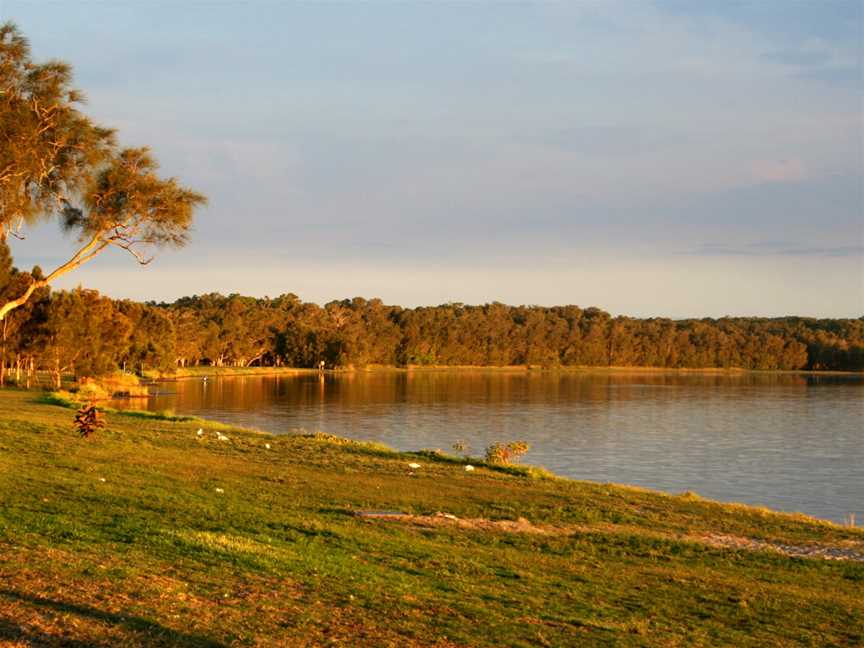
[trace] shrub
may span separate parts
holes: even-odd
[[[148,389],[146,385],[141,385],[138,377],[133,374],[116,372],[96,379],[92,378],[82,378],[79,382],[78,392],[80,400],[100,400],[123,397],[144,397],[148,395]]]
[[[110,398],[111,393],[98,383],[92,380],[84,379],[81,383],[75,394],[77,400],[84,402],[90,402],[98,400],[104,400]]]
[[[522,456],[528,452],[530,445],[524,441],[516,441],[507,443],[494,443],[486,448],[485,460],[490,464],[507,465],[518,461]]]
[[[87,438],[97,430],[104,427],[105,424],[101,413],[94,405],[85,405],[80,408],[77,413],[74,420],[74,424],[82,438]]]

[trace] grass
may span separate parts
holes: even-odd
[[[725,534],[787,544],[863,545],[864,532],[803,517],[632,488],[554,478],[531,479],[531,469],[464,471],[464,460],[432,452],[405,454],[323,435],[276,437],[205,422],[107,413],[108,427],[87,441],[75,437],[70,409],[40,401],[34,392],[0,390],[0,645],[131,646],[281,646],[304,645],[385,646],[857,646],[864,642],[864,563],[789,558],[777,553],[716,548],[697,541],[699,535]],[[569,531],[557,533],[508,533],[441,525],[432,527],[358,518],[350,513],[362,510],[394,510],[421,515],[445,512],[464,518],[518,520]],[[217,428],[229,441],[218,441]]]
[[[127,418],[136,418],[183,423],[195,423],[201,425],[205,424],[212,430],[231,430],[236,428],[229,425],[214,421],[209,421],[199,417],[184,415],[176,415],[170,410],[151,411],[147,410],[125,410],[99,405],[99,410],[105,413]],[[35,400],[43,404],[60,406],[69,409],[79,409],[86,401],[80,400],[77,394],[64,390],[49,392],[43,392]]]

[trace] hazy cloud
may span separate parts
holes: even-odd
[[[864,68],[860,65],[838,65],[816,68],[803,69],[795,74],[797,78],[822,82],[846,84],[846,83],[855,84],[855,88],[860,88],[860,84],[864,81]]]
[[[535,141],[550,146],[588,155],[611,156],[634,155],[657,151],[674,144],[680,144],[684,139],[681,134],[648,126],[618,125],[583,126],[550,132],[536,137]]]
[[[812,246],[801,246],[794,244],[771,242],[755,242],[742,245],[732,245],[720,243],[706,243],[686,253],[699,256],[758,256],[771,255],[794,256],[855,258],[864,259],[864,245]]]
[[[833,57],[832,52],[827,49],[787,49],[768,52],[762,55],[765,60],[786,65],[806,67],[823,66],[832,61]]]
[[[800,158],[791,158],[787,159],[774,161],[763,161],[757,162],[752,165],[754,179],[761,182],[787,182],[800,181],[804,179],[806,175],[805,165]]]

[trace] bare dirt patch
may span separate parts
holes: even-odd
[[[416,515],[393,511],[360,511],[353,514],[361,519],[397,522],[425,527],[449,526],[467,530],[546,535],[572,535],[582,533],[598,533],[615,534],[636,533],[653,537],[693,542],[719,548],[752,551],[771,551],[794,557],[864,562],[864,542],[845,542],[832,545],[797,545],[722,534],[713,534],[693,536],[656,533],[630,527],[566,525],[560,526],[534,524],[523,517],[513,520],[492,520],[484,518],[460,518],[451,514],[439,512],[432,515]]]
[[[770,542],[730,535],[713,534],[695,537],[691,539],[716,547],[760,551],[773,551],[792,557],[815,558],[830,560],[846,560],[864,562],[864,543],[843,543],[835,545],[795,545],[776,542]]]
[[[523,517],[516,520],[492,520],[484,518],[460,518],[451,514],[438,512],[433,515],[415,515],[390,511],[369,511],[354,513],[358,517],[369,520],[393,521],[427,527],[448,526],[471,530],[548,535],[566,535],[586,530],[588,528],[544,525],[535,525]]]

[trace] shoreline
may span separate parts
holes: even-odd
[[[325,439],[338,445],[352,445],[372,448],[408,459],[421,457],[458,465],[470,464],[479,467],[534,479],[548,479],[615,487],[665,497],[677,497],[719,505],[784,516],[799,520],[803,518],[818,523],[825,523],[845,528],[843,522],[798,510],[786,510],[775,508],[756,502],[720,499],[708,497],[689,489],[678,492],[654,486],[648,486],[625,482],[584,479],[554,472],[543,465],[518,462],[504,465],[491,463],[480,456],[460,456],[439,450],[419,449],[398,449],[379,441],[336,435],[322,430],[301,433],[295,430],[280,432],[258,428],[248,427],[217,419],[176,413],[172,410],[165,412],[122,408],[102,405],[103,412],[125,417],[165,421],[177,423],[190,423],[222,430],[239,430],[245,433],[275,437],[308,436]],[[44,404],[50,404],[75,409],[84,404],[58,392],[50,392],[40,401]],[[118,399],[110,399],[108,403],[116,403]]]
[[[371,373],[405,373],[484,372],[499,373],[634,374],[657,375],[707,375],[730,376],[757,375],[783,375],[864,377],[864,372],[831,370],[768,370],[718,367],[691,368],[625,366],[576,366],[546,367],[519,365],[498,366],[482,365],[411,365],[405,366],[369,365],[361,368],[350,367],[320,370],[313,368],[281,367],[224,367],[206,366],[181,368],[172,374],[159,374],[154,381],[167,381],[208,377],[299,375],[325,375]]]
[[[490,462],[479,456],[459,456],[439,450],[420,449],[416,450],[399,450],[382,442],[345,437],[321,431],[303,433],[291,432],[275,432],[200,416],[129,409],[109,407],[99,407],[108,414],[146,421],[201,425],[211,430],[222,430],[275,438],[294,437],[311,438],[341,446],[354,446],[404,459],[422,459],[456,465],[470,465],[492,471],[533,480],[548,480],[590,485],[598,488],[609,487],[664,498],[681,498],[690,501],[725,507],[759,515],[769,514],[817,524],[824,524],[842,529],[851,528],[840,522],[800,511],[781,510],[764,505],[732,500],[722,500],[704,496],[692,490],[674,492],[654,487],[622,482],[581,479],[556,473],[541,465],[516,462],[501,464]],[[51,405],[73,410],[84,404],[58,392],[50,392],[33,402],[42,405]],[[19,390],[26,393],[34,390]]]

